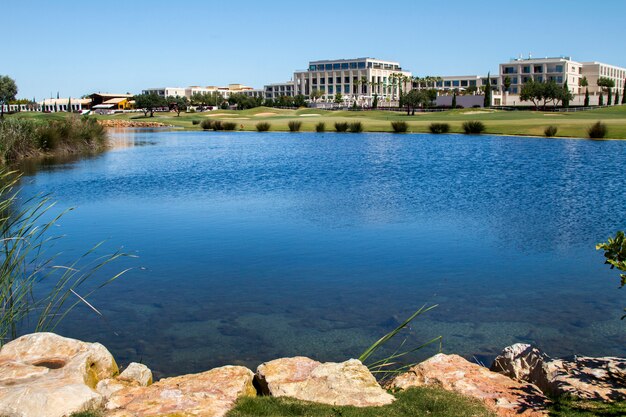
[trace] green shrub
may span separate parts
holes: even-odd
[[[256,128],[258,132],[262,132],[269,131],[271,126],[270,123],[266,122],[261,122],[256,124]]]
[[[349,124],[349,131],[352,133],[361,133],[363,130],[363,126],[361,122],[353,122]]]
[[[479,134],[485,131],[485,125],[480,121],[468,121],[464,123],[463,124],[463,129],[466,134]]]
[[[349,126],[348,123],[344,122],[337,122],[334,124],[336,132],[345,132],[347,131]]]
[[[599,121],[594,124],[587,130],[589,138],[598,139],[600,139],[606,137],[608,130],[607,125]]]
[[[326,128],[325,129],[325,124],[324,122],[320,122],[316,124],[315,128],[316,132],[321,133],[321,132],[325,132]]]
[[[195,108],[191,108],[187,111],[190,113],[194,113],[196,112]]]
[[[549,125],[551,126],[546,127],[544,131],[545,136],[547,137],[551,137],[555,136],[558,130],[558,127],[553,125]]]
[[[288,127],[290,132],[296,132],[300,131],[302,123],[303,122],[297,121],[289,121],[288,123]]]
[[[214,120],[212,126],[213,130],[218,131],[223,130],[223,122],[219,120]]]
[[[430,123],[429,128],[430,132],[434,134],[443,134],[448,133],[450,129],[450,125],[447,123]]]
[[[223,122],[222,125],[223,130],[228,131],[232,131],[236,129],[237,125],[235,122]]]
[[[394,133],[404,133],[408,131],[408,123],[407,123],[403,121],[393,121],[395,122],[391,122],[391,125]]]
[[[208,130],[213,129],[213,121],[209,119],[204,119],[200,124],[200,125],[203,130]]]
[[[201,123],[201,121],[199,120],[195,119],[193,120],[192,121],[192,125],[197,125]]]

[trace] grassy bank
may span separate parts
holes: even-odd
[[[98,124],[96,118],[88,118],[58,113],[55,118],[39,117],[7,117],[0,121],[0,160],[4,163],[16,161],[24,158],[52,154],[60,154],[93,152],[105,148],[106,130]]]
[[[315,132],[317,124],[324,123],[326,132],[335,131],[334,124],[361,122],[364,132],[392,132],[391,122],[403,121],[408,124],[408,132],[428,133],[430,123],[447,123],[450,127],[450,133],[463,133],[463,123],[475,120],[483,122],[486,128],[485,134],[543,136],[547,126],[557,126],[556,137],[587,137],[587,129],[597,121],[601,121],[608,126],[608,139],[626,139],[626,106],[615,106],[595,110],[573,113],[561,113],[526,111],[501,111],[481,109],[463,109],[432,113],[417,113],[413,116],[407,116],[406,113],[382,111],[330,111],[311,109],[288,110],[262,107],[243,111],[223,110],[200,113],[182,113],[179,118],[173,113],[155,113],[155,118],[145,118],[142,113],[123,114],[107,116],[94,116],[100,119],[142,120],[159,122],[192,130],[201,130],[200,122],[207,119],[233,122],[237,125],[236,130],[256,131],[258,123],[270,123],[270,131],[289,131],[289,122],[296,121],[301,122],[300,131]],[[52,114],[22,113],[11,117],[41,120],[58,120],[65,117],[63,113]]]

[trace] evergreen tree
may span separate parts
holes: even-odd
[[[378,95],[376,94],[374,94],[374,96],[372,104],[372,108],[375,109],[378,107]]]
[[[569,107],[570,95],[567,93],[569,93],[569,89],[567,81],[564,82],[563,88],[564,92],[562,102],[562,107],[566,108]]]
[[[604,97],[602,93],[600,93],[598,104],[599,106],[603,106],[604,104]]]
[[[68,112],[72,112],[72,109],[71,98],[68,98],[67,111]]]
[[[451,108],[454,109],[455,109],[457,105],[456,92],[453,93]]]
[[[620,103],[620,94],[619,89],[616,88],[615,92],[614,105],[619,105]]]
[[[626,104],[626,78],[624,81],[623,88],[622,99],[621,104],[624,105]]]
[[[610,88],[608,89],[607,98],[607,105],[610,106],[612,105],[612,89]]]
[[[485,86],[484,105],[485,108],[489,108],[491,105],[491,88],[490,75],[490,71],[488,74],[487,81],[487,85]]]
[[[584,107],[588,107],[589,106],[590,98],[588,90],[588,88],[586,88],[584,102]]]

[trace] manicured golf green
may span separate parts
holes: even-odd
[[[225,110],[197,113],[183,113],[179,116],[172,112],[155,113],[154,118],[144,117],[143,113],[130,113],[95,117],[103,119],[115,119],[159,122],[188,129],[201,129],[199,124],[193,125],[192,120],[201,121],[205,119],[231,121],[238,124],[237,130],[254,131],[258,122],[267,122],[271,124],[270,131],[288,131],[288,122],[295,120],[302,122],[301,131],[315,131],[316,124],[323,122],[327,131],[334,131],[335,122],[350,122],[361,121],[364,132],[392,132],[391,121],[404,121],[408,123],[408,131],[415,133],[427,133],[431,122],[450,123],[450,133],[463,133],[462,124],[467,121],[474,120],[482,121],[486,127],[485,134],[543,136],[546,127],[552,125],[558,128],[557,137],[587,137],[587,129],[597,121],[601,121],[608,126],[607,139],[626,139],[626,106],[615,106],[595,110],[564,113],[533,111],[504,111],[484,109],[462,109],[431,113],[417,113],[413,116],[407,116],[406,113],[383,111],[330,111],[307,108],[290,110],[262,107],[243,111]],[[65,113],[48,114],[34,113],[21,113],[16,117],[58,118],[65,117]]]

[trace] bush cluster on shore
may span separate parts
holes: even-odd
[[[430,132],[434,134],[443,134],[448,133],[450,129],[450,125],[447,123],[430,123],[429,128]]]
[[[74,116],[62,120],[48,121],[14,118],[6,118],[0,121],[0,156],[4,162],[18,160],[22,158],[52,152],[64,152],[68,153],[94,151],[104,148],[106,136],[105,129],[92,118]]]

